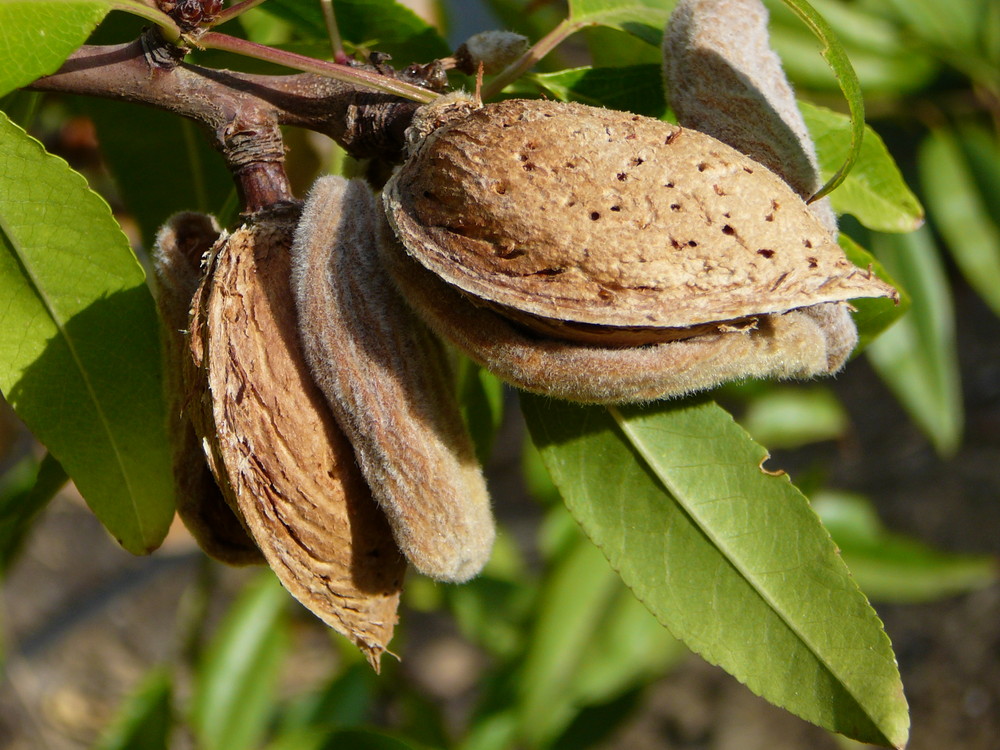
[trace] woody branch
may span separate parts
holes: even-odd
[[[250,212],[292,198],[284,166],[284,150],[279,125],[307,128],[331,137],[353,156],[395,158],[400,152],[404,131],[419,103],[357,85],[310,73],[283,75],[258,75],[206,68],[183,62],[184,51],[165,41],[155,27],[131,43],[107,46],[85,46],[76,51],[56,73],[36,80],[30,88],[37,91],[81,94],[144,104],[188,118],[207,130],[216,148],[222,153],[238,187],[245,211]]]

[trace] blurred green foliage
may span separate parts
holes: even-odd
[[[395,664],[379,679],[347,649],[326,681],[291,695],[280,687],[281,668],[299,622],[289,615],[289,599],[266,572],[245,590],[214,634],[197,633],[207,647],[150,672],[98,746],[101,750],[170,747],[172,732],[190,731],[204,750],[366,748],[586,748],[613,731],[641,701],[643,688],[683,657],[685,649],[638,600],[568,514],[537,452],[526,446],[523,475],[543,514],[538,540],[528,553],[503,532],[485,574],[463,587],[443,587],[422,579],[410,580],[406,602],[411,611],[448,612],[464,638],[486,656],[474,707],[456,727]],[[839,211],[852,214],[843,242],[861,266],[868,250],[913,299],[911,308],[858,305],[862,338],[873,365],[942,455],[959,449],[963,419],[951,288],[959,275],[1000,315],[1000,5],[993,0],[813,0],[842,43],[862,82],[870,126],[856,167],[833,200]],[[220,213],[233,201],[228,178],[194,134],[156,114],[93,101],[38,105],[31,95],[16,92],[0,102],[11,118],[27,126],[45,120],[59,106],[93,117],[115,185],[108,197],[130,209],[146,241],[169,212],[182,207]],[[668,112],[659,75],[658,24],[674,4],[669,0],[571,2],[574,18],[602,23],[577,36],[515,85],[517,91],[662,116]],[[948,555],[884,530],[866,499],[822,487],[813,494],[814,506],[867,595],[884,601],[923,601],[987,585],[997,577],[993,558]],[[769,0],[774,42],[802,99],[806,116],[818,144],[825,177],[835,172],[849,147],[851,120],[845,115],[836,74],[818,58],[819,42],[784,1]],[[843,437],[849,428],[844,411],[826,386],[747,385],[743,424],[767,448],[790,448]],[[398,66],[448,54],[443,34],[391,0],[335,0],[349,49],[391,51]],[[39,510],[66,478],[55,459],[21,464],[0,481],[0,554],[6,567]],[[320,55],[326,47],[319,5],[311,0],[271,0],[224,29],[256,41]],[[466,414],[482,458],[488,457],[503,415],[503,393],[494,379],[465,362],[459,374]],[[0,66],[5,92],[56,66],[106,11],[106,3],[75,3],[74,27],[37,57],[31,44],[2,51],[30,58],[24,69]],[[563,19],[566,9],[558,3],[484,0],[501,25],[539,39]],[[0,1],[0,19],[46,29],[46,15],[3,16],[18,4]],[[113,14],[96,33],[128,38],[136,26]],[[149,169],[165,176],[156,193],[145,189]],[[150,153],[149,133],[173,145]],[[441,8],[444,17],[464,12],[458,0]],[[224,58],[207,52],[198,60],[211,64]],[[903,235],[920,223],[924,206],[927,228]],[[397,640],[407,641],[405,618]],[[185,669],[196,675],[185,688]],[[455,85],[473,85],[457,75]]]

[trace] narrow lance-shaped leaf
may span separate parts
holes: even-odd
[[[940,65],[925,49],[917,50],[912,44],[907,31],[880,13],[877,4],[827,2],[820,6],[824,15],[840,38],[867,94],[891,92],[894,96],[919,89],[933,78]],[[816,47],[814,38],[791,8],[769,0],[771,20],[771,40],[790,79],[811,91],[835,92],[839,87],[833,70],[816,65]]]
[[[669,17],[668,11],[650,6],[634,0],[570,0],[569,6],[570,11],[569,20],[574,26],[601,25],[625,31],[654,46],[659,46],[662,41],[662,31]]]
[[[868,298],[852,300],[852,315],[858,330],[859,340],[854,351],[855,355],[862,351],[876,338],[909,310],[911,302],[905,287],[890,275],[876,258],[846,234],[840,233],[838,242],[851,262],[861,268],[870,268],[874,274],[894,287],[899,293],[898,303],[888,298]]]
[[[947,242],[948,248],[968,281],[991,307],[996,314],[1000,316],[1000,224],[997,215],[991,212],[972,172],[972,168],[954,134],[943,128],[932,133],[922,144],[918,161],[924,192],[933,211],[934,222]],[[996,171],[993,188],[1000,187],[1000,151],[994,147],[992,154],[984,153],[979,161],[979,169]]]
[[[173,514],[173,486],[165,428],[166,414],[161,384],[158,322],[144,274],[108,207],[64,161],[46,153],[37,142],[0,115],[0,319],[0,388],[15,410],[70,475],[96,515],[127,550],[138,554],[152,551],[163,539]]]
[[[852,213],[865,227],[875,231],[900,232],[912,231],[922,224],[924,217],[923,209],[918,200],[905,183],[899,170],[880,137],[867,125],[856,164],[837,189],[830,194],[830,202],[838,214]],[[848,116],[800,100],[799,107],[815,144],[822,178],[829,179],[844,162],[851,147],[851,122]]]
[[[404,5],[394,0],[335,0],[334,7],[339,30],[345,40],[356,45],[365,45],[394,56],[393,63],[397,65],[415,60],[427,61],[450,54],[450,49],[435,29]],[[320,3],[295,0],[271,0],[262,4],[261,9],[294,24],[297,30],[305,38],[320,38],[325,41],[327,36]]]
[[[884,528],[867,498],[849,493],[827,490],[812,497],[812,504],[835,540],[858,583],[868,596],[877,601],[906,603],[930,601],[989,586],[996,582],[1000,573],[1000,561],[993,555],[953,554],[932,548],[914,539],[891,533]]]
[[[889,270],[911,293],[913,302],[909,313],[871,344],[867,351],[872,364],[913,418],[942,454],[949,455],[957,449],[961,436],[963,418],[960,381],[955,344],[955,324],[952,298],[940,254],[928,230],[922,229],[906,235],[872,235],[873,248]]]
[[[172,702],[173,682],[170,672],[163,668],[156,668],[146,676],[135,692],[128,698],[116,717],[113,724],[93,750],[169,750],[172,724]]]
[[[771,476],[759,467],[767,455],[718,405],[702,400],[662,403],[649,408],[579,407],[525,395],[522,400],[530,431],[572,514],[641,601],[688,646],[731,673],[763,697],[819,725],[866,742],[902,747],[908,734],[908,714],[894,657],[881,624],[850,576],[829,537],[804,498],[786,477]]]
[[[845,178],[859,157],[864,133],[864,103],[858,78],[842,45],[827,21],[805,0],[784,0],[785,4],[793,10],[806,24],[823,45],[822,54],[832,68],[847,102],[851,120],[851,146],[842,165],[810,200],[815,201],[831,193]]]
[[[522,669],[520,702],[521,722],[530,745],[544,746],[576,720],[581,709],[589,705],[606,703],[661,673],[668,664],[687,652],[622,583],[599,550],[582,535],[563,508],[556,508],[570,525],[567,529],[571,536],[552,569],[541,595],[533,629]]]
[[[48,452],[40,462],[28,457],[0,477],[0,578],[5,574],[17,557],[33,523],[45,507],[69,479],[62,467]]]
[[[268,721],[279,670],[287,646],[286,615],[288,596],[268,571],[259,575],[234,604],[212,640],[198,669],[192,703],[191,722],[203,750],[247,750],[258,746]]]
[[[617,577],[593,546],[582,539],[559,561],[540,596],[540,607],[523,668],[520,701],[524,731],[530,745],[539,746],[549,740],[571,720],[574,707],[574,688],[582,651],[593,637],[618,587]]]
[[[105,0],[0,0],[0,96],[30,83],[41,76],[53,73],[72,52],[84,43],[90,33],[113,6]]]

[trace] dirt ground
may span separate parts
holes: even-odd
[[[131,688],[150,667],[177,654],[180,625],[200,608],[192,593],[200,576],[216,576],[219,594],[208,605],[209,617],[218,614],[249,573],[206,564],[183,532],[173,533],[163,549],[149,558],[135,558],[117,548],[71,491],[60,496],[46,512],[2,590],[5,670],[0,688],[0,748],[7,750],[76,750],[90,745]],[[821,459],[834,469],[829,484],[870,495],[888,527],[951,551],[1000,554],[1000,323],[961,285],[957,302],[967,425],[962,451],[950,462],[939,459],[864,361],[855,362],[833,384],[852,416],[851,439],[773,458],[772,464],[791,471]],[[901,606],[876,605],[892,638],[913,714],[912,750],[995,750],[1000,747],[1000,585],[932,604]],[[649,690],[641,708],[605,745],[606,750],[832,750],[844,746],[827,734],[758,699],[729,676],[693,656]],[[424,653],[437,656],[417,660],[413,665],[442,701],[455,700],[468,689],[469,649],[447,634],[426,636]],[[323,674],[335,658],[319,628],[306,629],[294,661],[300,679]],[[526,502],[502,501],[509,524],[531,524]],[[493,477],[509,477],[512,453],[502,450]],[[496,480],[495,494],[516,492]],[[179,735],[176,747],[190,747],[189,739]]]

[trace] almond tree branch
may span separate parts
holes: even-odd
[[[239,188],[246,212],[292,198],[283,167],[284,149],[279,128],[280,124],[306,128],[330,136],[355,157],[400,158],[404,131],[419,103],[311,73],[288,75],[256,75],[201,67],[182,62],[183,52],[165,41],[156,29],[150,29],[134,42],[109,46],[85,46],[76,51],[55,74],[41,78],[30,87],[34,90],[89,95],[149,105],[193,120],[208,131],[216,148],[223,154]]]

